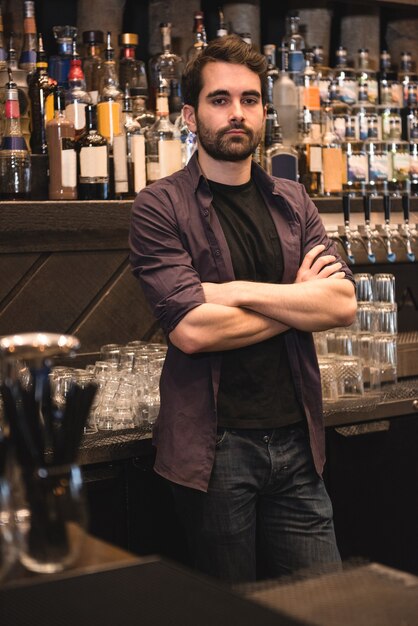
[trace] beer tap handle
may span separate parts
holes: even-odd
[[[402,203],[403,215],[405,224],[409,224],[410,214],[410,197],[409,193],[403,193],[402,196]]]
[[[365,221],[365,231],[367,240],[366,245],[368,259],[370,263],[376,263],[376,257],[373,251],[372,246],[372,237],[370,228],[371,208],[371,194],[364,193],[363,198],[363,205]]]
[[[391,199],[390,194],[386,193],[383,196],[383,202],[384,214],[385,222],[388,226],[390,222],[391,204]]]
[[[371,214],[371,194],[364,194],[363,197],[363,203],[364,215],[366,224],[370,224]]]
[[[351,199],[349,194],[344,194],[342,199],[343,201],[343,208],[344,222],[346,227],[349,227],[350,217],[350,199]]]
[[[342,199],[343,203],[343,211],[345,227],[345,248],[348,260],[350,264],[355,264],[355,258],[352,252],[352,234],[350,228],[350,201],[351,199],[349,194],[344,194]]]

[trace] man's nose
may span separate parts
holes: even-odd
[[[244,118],[244,113],[242,107],[241,102],[237,102],[233,101],[231,105],[230,112],[230,120],[233,121],[242,121]]]

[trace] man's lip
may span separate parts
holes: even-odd
[[[233,129],[226,131],[226,134],[247,134],[247,132],[242,129]]]

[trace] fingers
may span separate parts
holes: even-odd
[[[311,268],[312,264],[317,256],[322,252],[325,250],[325,246],[323,244],[319,244],[319,245],[314,246],[305,256],[301,264],[300,268],[307,269]]]

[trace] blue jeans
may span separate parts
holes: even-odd
[[[323,482],[314,469],[306,426],[299,424],[268,430],[218,429],[215,461],[207,493],[171,483],[179,517],[186,530],[193,566],[200,571],[232,583],[255,581],[257,577],[272,578],[294,573],[296,570],[315,567],[319,564],[333,564],[340,567],[340,557],[336,543],[332,518],[332,506]]]

